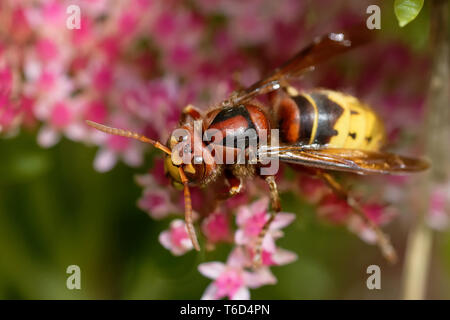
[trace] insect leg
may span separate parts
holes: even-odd
[[[281,211],[281,206],[278,191],[277,185],[274,176],[267,176],[265,179],[268,184],[270,192],[271,208],[270,216],[264,225],[258,236],[255,246],[255,254],[253,260],[253,266],[256,268],[262,266],[262,247],[263,241],[269,229],[270,225],[275,218],[277,213]]]
[[[362,208],[356,200],[349,194],[347,190],[329,174],[322,171],[318,169],[317,174],[321,179],[325,181],[330,188],[340,197],[346,200],[348,205],[352,208],[354,212],[364,219],[364,220],[369,226],[376,234],[377,239],[377,243],[380,248],[383,255],[390,263],[396,263],[397,257],[395,250],[390,241],[388,236],[370,219],[367,216]]]
[[[200,248],[193,223],[192,216],[192,202],[188,184],[188,179],[187,179],[183,170],[182,167],[179,167],[179,171],[180,175],[184,188],[185,211],[185,220],[187,232],[195,249],[195,250],[200,251]]]
[[[191,117],[194,120],[198,120],[202,118],[202,114],[201,111],[192,105],[190,104],[188,104],[182,111],[180,121],[184,123],[187,117]]]
[[[233,174],[231,171],[225,170],[224,177],[224,184],[223,188],[221,187],[220,191],[216,196],[216,200],[217,204],[216,207],[223,201],[224,201],[240,193],[241,193],[244,187],[243,179],[235,176]]]
[[[230,171],[226,171],[225,173],[226,181],[229,187],[228,192],[228,197],[231,197],[238,194],[242,191],[243,187],[243,182],[242,178],[238,177],[237,177]]]
[[[212,205],[211,212],[213,212],[218,209],[221,204],[225,201],[234,196],[242,192],[244,187],[243,179],[236,177],[230,170],[225,170],[224,175],[223,185],[220,186],[220,191],[215,194],[215,198]]]

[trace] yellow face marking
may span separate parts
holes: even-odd
[[[174,146],[178,143],[177,139],[173,136],[171,136],[169,143],[171,149],[173,149]]]
[[[180,182],[174,181],[173,179],[172,184],[175,188],[175,189],[179,190],[183,190],[184,189],[184,185]]]
[[[180,182],[181,184],[181,178],[180,176],[178,167],[173,164],[171,156],[167,155],[166,157],[165,155],[164,164],[165,172],[169,174],[172,179],[176,182]]]
[[[184,168],[183,168],[185,172],[192,174],[195,174],[196,171],[193,165],[191,164],[187,164],[189,165],[184,166]]]

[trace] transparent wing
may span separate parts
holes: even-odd
[[[336,33],[330,33],[318,38],[311,44],[302,50],[289,60],[265,78],[257,82],[244,90],[239,91],[232,96],[228,102],[234,104],[242,103],[251,99],[257,95],[267,93],[279,89],[283,81],[301,76],[304,72],[311,69],[316,65],[325,61],[339,54],[344,53],[354,48],[367,43],[374,37],[374,30],[368,30],[365,24],[345,31]]]

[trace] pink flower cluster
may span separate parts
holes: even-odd
[[[299,190],[301,195],[310,203],[317,205],[317,213],[319,217],[331,223],[338,225],[345,225],[348,229],[356,234],[363,240],[374,245],[376,241],[376,235],[374,231],[363,218],[353,212],[351,208],[344,199],[339,198],[322,180],[306,175],[301,175],[299,182]],[[378,202],[368,202],[365,200],[360,200],[362,208],[368,219],[377,225],[381,226],[389,222],[395,215],[395,210],[387,205],[382,205]],[[377,201],[385,200],[381,195]]]
[[[199,265],[199,271],[205,276],[215,280],[206,290],[203,299],[216,299],[226,297],[233,299],[249,298],[248,288],[255,288],[268,284],[274,284],[276,280],[269,267],[285,265],[297,259],[296,254],[276,246],[276,240],[283,236],[282,229],[291,224],[295,218],[295,214],[282,212],[277,214],[262,242],[261,261],[261,267],[253,271],[255,259],[255,250],[261,230],[270,217],[269,208],[269,201],[260,185],[249,185],[245,193],[234,197],[225,202],[218,202],[211,194],[215,194],[220,191],[210,187],[207,191],[203,189],[191,188],[192,201],[194,212],[194,219],[200,228],[205,239],[207,249],[212,250],[220,243],[235,244],[226,264],[218,262],[210,262]],[[194,249],[187,233],[185,221],[180,219],[183,211],[183,197],[182,193],[170,187],[168,178],[164,174],[162,160],[157,159],[151,173],[137,176],[137,183],[144,188],[143,194],[138,203],[139,207],[148,213],[154,219],[160,219],[172,216],[178,217],[171,222],[168,230],[162,232],[159,236],[160,243],[174,255],[179,256]],[[249,204],[252,198],[260,199]]]
[[[242,70],[242,80],[248,83],[258,79],[257,65],[263,62],[258,52],[247,54],[245,48],[264,44],[273,39],[278,27],[290,23],[295,24],[304,13],[297,1],[286,0],[275,6],[269,0],[244,2],[234,1],[195,1],[191,4],[174,1],[136,0],[113,2],[102,0],[77,0],[81,15],[81,29],[66,28],[67,8],[74,1],[62,0],[49,0],[27,1],[5,0],[0,5],[0,124],[3,132],[14,134],[22,126],[34,126],[39,124],[38,143],[44,147],[51,147],[63,136],[72,140],[86,142],[100,147],[94,162],[95,168],[100,171],[109,171],[119,159],[132,167],[142,164],[143,145],[118,137],[108,137],[87,127],[83,121],[87,119],[144,133],[156,139],[166,138],[168,133],[177,123],[181,108],[190,103],[203,106],[223,99],[231,90],[233,71]],[[229,21],[225,24],[221,22],[223,14]]]
[[[232,233],[230,224],[225,213],[213,213],[203,221],[202,228],[208,241],[218,242],[223,241],[233,242],[237,244],[230,254],[226,264],[219,262],[209,262],[199,265],[199,271],[205,276],[215,281],[204,292],[203,299],[219,299],[225,297],[232,299],[249,299],[250,295],[248,288],[257,288],[264,285],[276,283],[276,279],[268,267],[284,265],[296,260],[296,254],[276,246],[275,240],[283,235],[281,229],[290,224],[295,218],[295,214],[285,213],[279,213],[271,225],[262,242],[262,248],[261,267],[253,269],[255,260],[254,255],[258,237],[264,225],[269,218],[267,197],[248,205],[244,205],[237,208],[236,221],[237,229],[234,233],[234,239],[229,237]],[[161,233],[159,239],[162,245],[176,255],[180,255],[194,249],[186,230],[186,226],[183,220],[176,219],[172,221],[169,229]]]

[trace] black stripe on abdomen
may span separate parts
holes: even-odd
[[[336,123],[341,116],[344,111],[342,107],[333,101],[328,98],[326,94],[320,93],[311,93],[310,96],[314,101],[316,105],[318,112],[318,120],[316,132],[313,142],[314,143],[323,145],[328,144],[332,137],[338,135],[338,131],[334,129]]]
[[[310,102],[309,100],[302,95],[299,95],[292,98],[295,102],[300,112],[300,118],[299,135],[298,142],[302,144],[308,144],[310,140],[314,124],[316,114],[314,106]]]

